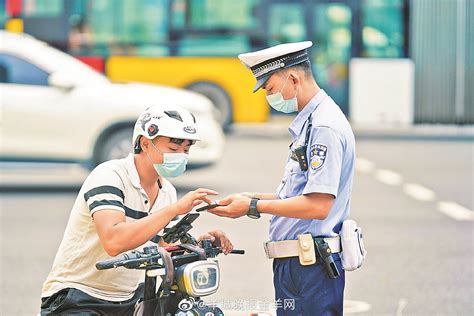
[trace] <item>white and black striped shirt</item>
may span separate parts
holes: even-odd
[[[134,163],[134,155],[130,154],[127,158],[105,162],[94,169],[85,181],[79,193],[71,212],[64,236],[54,261],[52,269],[43,286],[42,297],[47,297],[64,288],[76,288],[98,298],[113,301],[119,301],[126,300],[132,297],[135,290],[143,278],[143,271],[123,269],[115,269],[100,271],[95,268],[95,262],[109,258],[101,244],[95,226],[92,215],[101,210],[116,210],[125,214],[127,223],[147,216],[152,213],[158,212],[163,208],[176,202],[177,198],[176,190],[168,180],[162,179],[159,193],[154,205],[150,208],[150,201],[145,191],[141,186],[139,176]],[[163,232],[159,232],[149,243],[158,242]],[[174,225],[173,220],[168,226]]]

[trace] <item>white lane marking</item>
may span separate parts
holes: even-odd
[[[399,185],[402,183],[403,179],[401,175],[397,173],[387,169],[379,169],[381,170],[377,170],[375,174],[375,178],[379,181],[385,184],[393,186]]]
[[[468,209],[454,202],[442,201],[438,203],[438,210],[448,216],[454,219],[461,221],[473,221],[474,219],[474,211]]]
[[[370,310],[371,309],[371,305],[365,302],[361,301],[348,300],[344,300],[344,305],[343,307],[344,311],[344,315],[349,314],[366,312]]]
[[[431,190],[425,187],[418,184],[410,183],[404,185],[403,189],[406,194],[417,200],[424,201],[433,201],[436,197],[434,192]]]
[[[407,303],[408,303],[406,299],[402,298],[401,298],[398,303],[396,314],[396,316],[402,316],[403,309],[406,307]]]
[[[375,165],[373,162],[363,158],[357,158],[355,167],[358,172],[365,173],[370,173],[375,171],[374,176],[376,180],[387,185],[395,186],[403,184],[403,177],[399,174],[393,171],[386,169],[375,170]],[[454,202],[440,201],[438,204],[438,210],[444,214],[456,220],[463,221],[474,221],[474,211],[466,208]],[[403,185],[403,190],[406,194],[415,199],[421,201],[433,201],[437,198],[435,192],[421,185],[413,183],[407,183]]]
[[[375,168],[375,164],[369,160],[362,158],[357,158],[356,161],[355,167],[356,171],[363,173],[371,173]]]

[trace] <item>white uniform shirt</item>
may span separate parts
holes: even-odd
[[[289,128],[293,141],[287,161],[283,178],[276,192],[280,200],[312,193],[324,193],[333,195],[335,199],[332,207],[326,219],[322,220],[312,219],[302,219],[276,216],[272,217],[270,227],[270,237],[271,241],[296,240],[300,234],[311,233],[314,237],[321,236],[334,236],[338,234],[344,220],[349,216],[355,161],[355,139],[349,123],[337,104],[326,94],[324,90],[320,90],[295,118]],[[310,115],[312,122],[307,148],[308,171],[301,170],[299,163],[292,158],[292,151],[304,144]]]

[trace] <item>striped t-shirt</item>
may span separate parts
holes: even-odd
[[[177,198],[176,190],[168,180],[162,179],[162,187],[151,210],[149,199],[145,191],[141,186],[139,176],[134,163],[134,155],[130,154],[127,158],[105,162],[95,168],[85,181],[74,203],[65,232],[54,261],[52,269],[43,285],[41,297],[48,297],[65,288],[75,288],[97,298],[112,301],[123,301],[131,298],[139,283],[143,281],[144,271],[121,268],[98,271],[95,267],[96,262],[110,257],[102,247],[93,220],[92,214],[101,210],[114,210],[125,213],[127,221],[133,221],[144,217],[176,202]],[[158,231],[158,235],[149,242],[139,248],[158,242],[162,233]],[[173,220],[168,226],[175,224]]]

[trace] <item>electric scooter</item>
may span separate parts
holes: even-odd
[[[145,275],[144,294],[143,298],[137,306],[134,315],[155,316],[189,315],[196,316],[219,316],[224,315],[221,309],[215,306],[206,305],[201,297],[207,296],[216,293],[219,287],[220,273],[217,256],[222,253],[222,248],[213,246],[211,240],[203,240],[199,243],[188,232],[192,227],[191,223],[201,214],[195,213],[189,213],[173,227],[165,230],[163,238],[166,243],[173,244],[180,241],[179,245],[164,248],[155,246],[144,247],[142,251],[133,250],[111,259],[97,262],[95,267],[100,270],[122,267],[130,269],[137,269],[144,270]],[[244,254],[245,250],[233,250],[231,254]],[[157,279],[159,275],[162,279],[161,284],[157,290]]]

